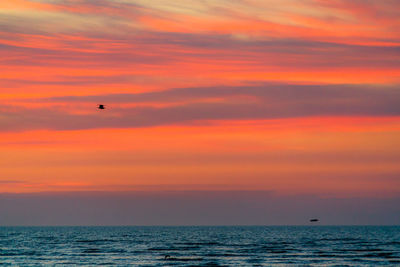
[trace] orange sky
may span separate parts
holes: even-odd
[[[78,191],[86,190],[268,190],[285,194],[308,193],[325,196],[390,195],[400,193],[400,31],[400,10],[395,8],[396,0],[378,1],[310,0],[222,1],[126,1],[122,0],[86,1],[15,0],[0,2],[0,192]],[[108,109],[100,111],[95,108],[98,103],[105,103]]]

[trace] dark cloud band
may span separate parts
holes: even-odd
[[[18,107],[4,106],[0,108],[0,130],[5,131],[39,129],[72,130],[98,128],[109,128],[146,127],[152,126],[191,123],[195,121],[210,120],[236,120],[269,119],[317,116],[400,116],[400,90],[395,87],[382,87],[338,85],[304,85],[266,84],[261,86],[182,88],[159,92],[132,94],[118,94],[91,96],[70,96],[31,100],[35,102],[61,103],[68,104],[79,102],[109,104],[109,108],[104,112],[85,114],[73,114],[50,107],[46,108],[32,109]],[[128,107],[122,107],[120,103],[132,104]],[[155,103],[169,105],[156,106]],[[213,101],[218,98],[222,101]]]

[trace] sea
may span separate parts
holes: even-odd
[[[0,227],[0,265],[7,266],[170,266],[382,266],[400,266],[400,226],[323,226],[310,226],[149,226],[89,227]]]

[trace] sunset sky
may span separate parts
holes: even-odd
[[[395,197],[400,195],[400,6],[399,0],[262,0],[212,0],[198,1],[176,0],[13,0],[0,2],[0,194],[12,194],[45,192],[132,191],[266,191],[281,195],[314,195],[320,197]],[[106,110],[96,110],[97,104],[106,104]]]

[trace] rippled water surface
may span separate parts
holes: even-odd
[[[4,264],[24,266],[63,265],[85,265],[182,266],[242,266],[301,265],[324,266],[328,265],[349,266],[374,266],[379,265],[400,266],[400,226],[275,226],[265,227],[0,227],[0,262]]]

